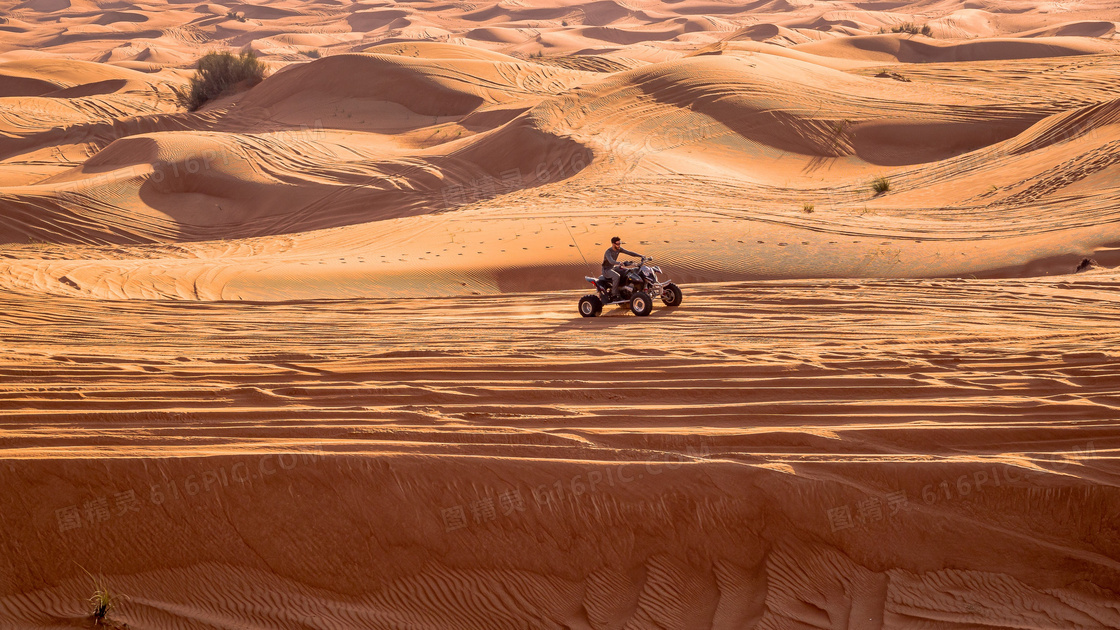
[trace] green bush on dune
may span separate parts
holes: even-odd
[[[103,625],[107,622],[109,612],[115,607],[115,600],[108,590],[100,587],[89,600],[93,608],[90,617],[93,621],[95,625]]]
[[[117,623],[109,619],[109,613],[116,607],[119,597],[111,592],[100,574],[95,577],[79,565],[90,577],[94,584],[95,591],[88,601],[92,608],[88,618],[94,627],[127,628],[127,625]]]
[[[195,111],[207,102],[219,97],[222,93],[234,86],[240,84],[251,86],[261,81],[265,73],[265,66],[250,50],[237,55],[224,51],[209,53],[199,59],[196,75],[191,78],[189,91],[181,96],[180,101],[188,110]]]
[[[891,184],[888,178],[884,176],[880,176],[872,181],[871,187],[877,196],[888,192],[891,188]]]
[[[927,24],[920,26],[910,22],[906,22],[891,29],[891,33],[905,33],[915,35],[920,34],[928,37],[932,37],[932,28]]]

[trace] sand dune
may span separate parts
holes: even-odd
[[[384,45],[372,53],[335,56],[289,67],[235,100],[197,115],[153,114],[110,125],[84,122],[102,110],[85,109],[70,130],[46,129],[9,142],[15,155],[75,134],[74,147],[100,142],[104,148],[83,164],[4,191],[12,210],[1,218],[8,238],[94,244],[278,236],[349,225],[367,235],[364,223],[484,202],[478,213],[496,218],[495,231],[516,234],[522,205],[547,202],[554,218],[573,211],[564,197],[583,196],[601,208],[631,206],[625,213],[670,218],[655,206],[667,195],[721,222],[752,216],[784,217],[780,223],[843,235],[853,221],[865,225],[905,217],[907,227],[887,232],[917,258],[877,269],[876,275],[992,274],[1024,265],[1066,271],[1084,256],[1109,254],[1116,235],[1099,227],[1087,243],[1084,223],[1060,223],[1048,239],[1022,249],[997,240],[982,216],[1005,216],[1022,206],[1026,223],[1015,228],[1021,236],[1054,224],[1052,211],[1034,211],[1041,199],[1067,200],[1065,188],[1087,178],[1111,178],[1110,143],[1116,141],[1111,105],[1120,93],[1104,78],[1115,67],[1111,57],[1095,57],[1085,66],[1082,91],[1054,93],[1044,82],[1021,81],[1013,94],[952,80],[960,66],[951,63],[910,82],[863,76],[812,63],[812,53],[793,57],[741,49],[733,42],[711,53],[610,72],[585,72],[452,46]],[[866,263],[863,245],[847,253],[841,240],[809,241],[813,259],[830,258],[832,271],[764,253],[774,242],[742,237],[742,247],[716,270],[685,267],[698,280],[849,274]],[[939,245],[917,234],[960,233],[961,221],[972,221],[968,257],[930,265]],[[570,247],[541,244],[532,266],[572,265]],[[697,203],[704,195],[673,196],[699,180],[719,188],[719,197]],[[867,182],[886,173],[900,187],[886,195],[873,195]],[[1110,186],[1091,186],[1104,206],[1094,221],[1108,222]],[[414,250],[446,249],[453,231],[427,239]],[[68,90],[105,91],[119,84],[108,79]],[[799,213],[798,203],[829,206],[827,216]],[[332,234],[296,238],[297,243],[321,243],[348,237]],[[173,78],[133,73],[168,91]],[[336,77],[369,74],[375,81],[347,84]],[[931,198],[942,208],[915,215],[904,208],[928,208]],[[985,74],[1007,75],[1024,73],[992,65]],[[578,247],[590,251],[603,242],[600,233]],[[485,246],[472,254],[477,264],[494,252]],[[661,179],[654,198],[643,182]],[[22,98],[33,114],[44,106]],[[141,107],[170,107],[163,99]]]
[[[260,3],[98,3],[87,0],[0,0],[0,523],[0,628],[91,627],[90,594],[104,585],[119,597],[100,628],[1084,628],[1120,628],[1116,318],[1120,257],[1120,16],[1112,4],[935,0],[925,2],[573,0],[463,2],[294,0]],[[597,320],[578,317],[576,304],[614,234],[684,288],[684,304],[640,318],[611,306]],[[179,102],[202,52],[254,51],[269,73],[188,113]]]
[[[1081,37],[1107,37],[1113,35],[1116,31],[1116,23],[1109,21],[1079,21],[1031,30],[1016,34],[1020,37],[1064,37],[1068,36]]]
[[[952,43],[938,42],[929,38],[889,35],[844,38],[798,45],[793,49],[819,55],[879,62],[930,63],[981,61],[1069,56],[1118,52],[1117,45],[1110,41],[1060,37],[1004,38],[990,38],[979,41]]]
[[[125,599],[115,617],[133,627],[248,625],[491,627],[532,626],[863,627],[867,619],[897,628],[958,622],[983,627],[1115,627],[1119,570],[1102,524],[1115,517],[1118,439],[1113,411],[1116,274],[1100,273],[1052,280],[775,282],[692,287],[681,309],[659,310],[641,327],[613,315],[584,326],[568,307],[578,293],[520,295],[506,303],[477,298],[260,304],[144,302],[3,298],[8,351],[1,361],[5,438],[6,527],[39,536],[3,539],[5,569],[23,587],[0,598],[5,622],[40,628],[83,618],[91,582],[76,565],[100,572]],[[60,531],[56,513],[105,497],[109,518]],[[116,509],[132,489],[137,511]]]
[[[941,38],[990,37],[1036,31],[1038,35],[1111,36],[1098,1],[1055,10],[1046,3],[968,2],[900,3],[862,7],[841,2],[796,3],[755,1],[744,6],[693,0],[669,3],[660,1],[618,2],[611,0],[577,3],[571,1],[524,4],[493,2],[441,6],[435,11],[428,2],[366,3],[280,2],[263,5],[247,3],[186,5],[160,2],[141,6],[120,5],[101,12],[91,2],[78,5],[66,0],[42,0],[20,3],[8,0],[0,29],[14,37],[0,43],[0,53],[23,46],[49,50],[61,55],[98,55],[129,41],[135,46],[185,50],[214,40],[253,48],[268,54],[295,58],[299,51],[270,46],[267,41],[281,33],[306,40],[308,46],[340,52],[357,52],[373,43],[417,39],[463,40],[501,51],[518,51],[526,55],[543,47],[555,52],[576,53],[594,49],[621,52],[638,41],[648,45],[642,56],[653,59],[653,48],[678,51],[681,44],[709,44],[743,28],[785,28],[787,45],[809,40],[872,34],[921,16]]]

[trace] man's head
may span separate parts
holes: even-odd
[[[616,250],[620,250],[622,243],[620,237],[616,236],[611,239],[612,247]]]

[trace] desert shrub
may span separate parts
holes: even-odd
[[[225,51],[205,54],[199,61],[196,74],[190,81],[189,90],[181,96],[181,103],[191,111],[196,110],[204,104],[218,97],[225,91],[238,84],[253,85],[261,81],[264,77],[265,67],[256,57],[252,51],[247,51],[237,55]]]
[[[872,190],[877,194],[882,194],[890,190],[891,186],[889,179],[884,176],[880,176],[872,181],[871,186]]]
[[[875,78],[888,78],[893,79],[897,81],[904,82],[911,82],[911,80],[900,73],[892,71],[888,71],[884,70],[875,75],[874,74]]]
[[[108,614],[114,606],[114,599],[109,591],[98,589],[89,600],[93,608],[91,612],[91,617],[95,624],[104,624],[107,620]]]
[[[316,49],[311,49],[309,50],[301,51],[301,54],[309,58],[313,59],[317,59],[321,57],[320,51]]]
[[[808,213],[813,213],[815,208],[814,204],[809,203],[805,203],[802,208],[803,212]]]
[[[891,29],[891,33],[905,33],[915,35],[919,34],[932,37],[932,28],[927,24],[919,26],[911,22],[906,22]]]
[[[91,606],[90,619],[94,626],[120,627],[119,625],[109,620],[109,614],[116,606],[119,598],[110,592],[101,575],[95,577],[87,571],[94,583],[95,592],[88,600]]]

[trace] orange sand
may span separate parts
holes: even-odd
[[[1120,372],[1116,371],[1120,282],[1120,10],[1106,2],[719,2],[712,0],[432,2],[107,3],[84,0],[0,0],[0,514],[0,629],[90,626],[90,597],[101,582],[117,596],[108,625],[133,628],[1120,628]],[[613,234],[654,259],[684,290],[684,305],[640,319],[610,307],[598,320],[580,319],[574,306]],[[202,51],[252,49],[271,69],[265,81],[188,114],[177,102]],[[889,32],[905,22],[929,26],[934,37]]]

